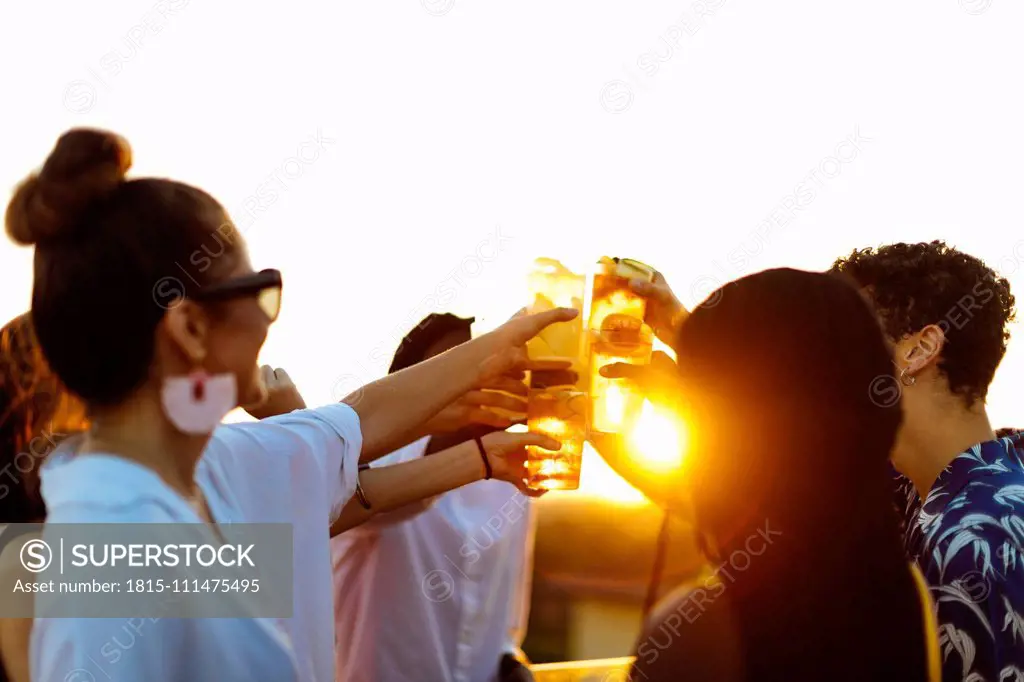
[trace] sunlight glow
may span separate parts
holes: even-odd
[[[651,504],[646,497],[617,474],[601,457],[588,442],[584,447],[579,490],[568,493],[606,500],[625,505],[637,505],[641,506]]]
[[[605,380],[604,385],[604,393],[602,402],[594,409],[601,409],[604,416],[604,425],[611,429],[620,430],[625,417],[629,399],[628,388],[619,380]]]
[[[678,470],[682,463],[687,442],[685,425],[674,415],[645,400],[640,417],[627,439],[635,466],[644,468],[659,474],[669,474]],[[584,456],[578,493],[626,505],[644,505],[650,503],[645,496],[616,473],[587,442],[584,447]]]
[[[554,418],[546,418],[535,421],[535,429],[537,432],[550,434],[553,437],[561,436],[567,433],[567,425],[563,420]]]
[[[660,473],[666,473],[681,467],[685,443],[685,430],[680,420],[669,412],[654,405],[649,401],[645,401],[638,422],[628,437],[631,451],[638,464]]]

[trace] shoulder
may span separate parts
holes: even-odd
[[[976,611],[979,604],[994,608],[1005,603],[1013,603],[1018,610],[1024,602],[1024,508],[1019,496],[1024,490],[1016,491],[1015,486],[995,485],[988,483],[973,484],[960,492],[950,503],[928,531],[928,552],[919,559],[932,591],[932,595],[940,609],[949,609],[960,603]]]
[[[676,680],[680,668],[688,671],[687,679],[723,682],[742,679],[742,654],[739,642],[739,631],[722,582],[709,574],[674,590],[661,600],[653,610],[635,647],[635,670],[653,680]]]
[[[107,504],[98,504],[89,502],[65,504],[55,507],[48,512],[47,525],[67,524],[146,523],[176,523],[182,521],[180,515],[176,514],[169,505],[154,499],[140,498],[124,504],[113,503]]]
[[[930,522],[927,534],[932,550],[932,559],[939,561],[943,569],[950,565],[964,566],[985,572],[1018,568],[1020,551],[1024,543],[1024,483],[1015,478],[1001,479],[992,478],[969,484],[950,500],[941,514]],[[993,563],[997,558],[1001,567]]]
[[[48,462],[41,472],[42,493],[47,506],[47,523],[159,522],[176,520],[172,511],[182,501],[160,478],[155,472],[141,465],[119,457],[99,454],[71,456]]]

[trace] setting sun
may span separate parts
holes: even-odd
[[[685,444],[685,431],[680,420],[668,411],[654,405],[649,401],[645,401],[638,421],[628,438],[632,456],[639,465],[661,473],[666,473],[681,466]]]
[[[627,439],[633,465],[660,474],[667,474],[679,468],[682,463],[687,440],[685,426],[677,417],[645,400],[640,417]],[[579,492],[590,496],[630,505],[648,503],[647,498],[615,472],[600,456],[588,442],[584,450]]]

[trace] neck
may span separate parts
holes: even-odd
[[[99,452],[113,454],[151,469],[170,487],[188,500],[197,500],[198,492],[194,478],[196,466],[209,439],[209,435],[197,436],[180,433],[164,416],[158,397],[138,394],[117,407],[95,411],[92,417],[92,425],[81,447],[80,452]]]
[[[984,402],[980,400],[970,408],[965,407],[958,396],[947,396],[941,405],[932,403],[924,406],[916,421],[925,426],[912,429],[903,453],[894,458],[894,465],[912,481],[922,500],[926,498],[940,474],[954,459],[973,445],[994,439],[995,435],[985,409]]]

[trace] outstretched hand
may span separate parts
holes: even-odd
[[[523,309],[500,327],[486,335],[479,337],[480,342],[486,339],[491,351],[488,359],[480,366],[479,381],[484,384],[505,376],[524,371],[563,370],[571,367],[569,360],[531,360],[527,354],[526,343],[551,324],[573,320],[579,312],[571,308],[556,308],[544,312],[529,314]]]
[[[446,407],[426,424],[425,429],[426,433],[435,436],[452,433],[473,426],[485,426],[498,430],[502,430],[525,421],[527,405],[525,397],[527,390],[525,384],[510,377],[498,377],[481,388],[469,391]]]
[[[652,354],[650,363],[646,365],[636,365],[625,363],[613,363],[600,368],[600,373],[603,377],[627,380],[635,384],[645,396],[653,403],[672,408],[680,403],[682,394],[682,385],[678,373],[676,363],[664,351],[657,351]]]
[[[525,496],[538,497],[545,492],[532,489],[528,487],[525,480],[526,470],[526,446],[537,446],[547,450],[558,451],[562,443],[546,435],[535,433],[523,433],[495,432],[482,437],[481,442],[485,449],[487,458],[491,465],[493,478],[514,484]]]

